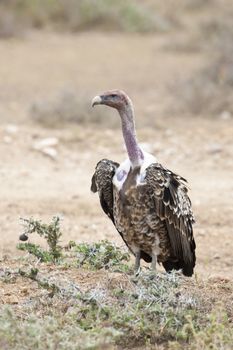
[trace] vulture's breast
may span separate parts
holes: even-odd
[[[127,158],[123,163],[121,163],[115,174],[113,178],[113,185],[120,191],[127,180],[127,182],[133,184],[141,185],[145,183],[146,168],[153,163],[157,162],[156,158],[152,155],[144,151],[143,150],[143,154],[144,158],[140,167],[133,169],[137,169],[137,171],[136,172],[132,171],[131,161]]]
[[[167,249],[169,244],[166,230],[164,222],[157,216],[150,186],[145,181],[145,176],[140,167],[136,167],[135,169],[130,169],[120,189],[115,186],[113,187],[114,201],[114,214],[115,224],[117,228],[123,235],[125,240],[129,246],[135,253],[139,250],[143,250],[149,254],[155,253],[160,256],[168,255]]]

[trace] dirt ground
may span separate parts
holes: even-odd
[[[61,213],[63,217],[63,245],[72,240],[79,242],[107,239],[122,245],[122,242],[108,218],[101,212],[97,196],[90,193],[90,181],[96,162],[105,157],[121,162],[126,157],[120,129],[111,129],[106,120],[98,126],[84,125],[56,125],[52,128],[46,128],[34,122],[30,117],[30,106],[39,99],[46,99],[64,88],[71,88],[79,94],[83,93],[91,98],[100,92],[113,88],[124,89],[131,97],[134,102],[138,128],[138,137],[144,148],[154,154],[162,164],[188,179],[196,222],[194,231],[197,245],[197,260],[196,273],[206,278],[216,276],[233,279],[233,243],[232,239],[233,229],[233,147],[232,143],[233,127],[233,118],[214,117],[210,115],[197,116],[172,114],[166,108],[171,102],[171,92],[168,88],[169,84],[189,76],[203,65],[207,58],[203,52],[173,52],[167,49],[169,43],[166,36],[148,36],[111,34],[111,35],[87,33],[74,36],[70,35],[33,32],[22,38],[0,41],[0,176],[1,186],[0,225],[0,257],[6,256],[13,257],[20,254],[16,248],[18,237],[22,230],[18,218],[31,216],[47,221],[55,214]],[[59,140],[56,146],[57,155],[54,160],[34,148],[36,142],[48,137],[55,137]],[[118,118],[113,111],[109,109],[109,118]],[[97,111],[90,108],[89,113],[94,115]]]

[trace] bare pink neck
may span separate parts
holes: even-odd
[[[122,123],[122,131],[127,151],[130,160],[133,167],[139,166],[144,158],[143,154],[137,142],[135,126],[134,117],[134,113],[133,108],[131,104],[128,104],[126,107],[120,110],[119,111]]]

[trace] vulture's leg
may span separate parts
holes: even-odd
[[[134,270],[136,275],[138,275],[140,271],[140,263],[141,253],[139,250],[135,255],[136,259],[135,257],[135,265]]]
[[[152,269],[155,273],[156,271],[157,257],[157,256],[154,252],[152,255],[152,256],[151,271]]]

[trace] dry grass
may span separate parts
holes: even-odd
[[[178,112],[189,113],[197,115],[206,115],[208,114],[218,116],[222,114],[233,114],[233,95],[232,91],[233,83],[233,45],[229,48],[227,44],[220,53],[208,63],[208,65],[199,71],[193,74],[191,78],[186,81],[180,83],[177,90],[177,85],[173,93],[175,90],[176,99],[176,103],[175,107]]]
[[[202,68],[197,71],[192,72],[189,78],[181,79],[174,84],[171,89],[172,93],[175,97],[173,101],[173,111],[180,113],[199,115],[206,115],[208,114],[217,116],[223,114],[225,115],[233,113],[233,95],[232,91],[233,83],[233,45],[232,41],[233,29],[232,22],[233,10],[233,6],[226,2],[221,3],[218,1],[210,1],[207,7],[210,6],[209,11],[201,14],[194,20],[191,28],[193,29],[180,45],[176,41],[172,43],[171,48],[177,50],[201,52],[206,56],[206,62]]]
[[[223,38],[221,34],[214,42],[206,54],[208,63],[201,69],[199,71],[193,72],[190,78],[186,80],[181,80],[171,87],[172,94],[175,96],[175,101],[173,101],[174,111],[181,113],[188,113],[198,115],[213,115],[218,116],[222,114],[228,115],[233,115],[233,95],[232,91],[233,83],[233,44],[231,38],[233,34],[232,26],[230,26],[228,34]]]
[[[131,32],[139,32],[143,33],[147,32],[162,31],[168,30],[173,26],[168,17],[164,17],[158,13],[152,12],[150,6],[143,4],[139,1],[121,0],[117,1],[109,0],[82,0],[78,1],[72,0],[39,0],[12,0],[10,1],[2,1],[0,5],[1,14],[0,19],[0,34],[5,37],[17,34],[18,28],[52,28],[58,30],[66,30],[74,32],[92,29]]]
[[[148,33],[155,32],[165,32],[176,29],[182,28],[184,22],[182,18],[191,12],[200,11],[204,8],[216,5],[214,0],[203,1],[197,0],[188,1],[182,0],[178,0],[179,12],[174,11],[174,3],[169,0],[165,5],[163,1],[148,0],[144,2],[137,0],[120,0],[116,1],[112,0],[65,0],[4,0],[0,2],[0,37],[8,37],[18,35],[18,33],[30,28],[49,28],[74,32],[85,30],[96,30]]]
[[[12,268],[8,267],[15,262],[9,260],[5,269],[1,268],[0,284],[3,291],[1,298],[4,304],[0,310],[0,330],[1,346],[12,349],[39,349],[56,347],[60,349],[83,349],[117,346],[121,348],[132,348],[136,346],[151,346],[156,344],[171,350],[178,349],[230,349],[233,334],[231,297],[233,289],[232,282],[219,280],[205,282],[185,279],[178,274],[165,275],[161,274],[154,275],[149,272],[143,271],[139,277],[134,278],[130,275],[108,271],[98,270],[94,272],[58,265],[50,265],[41,264],[30,258],[24,256],[24,260],[17,260],[18,267]],[[36,264],[38,272],[36,276],[31,273],[31,266]]]
[[[232,296],[233,290],[233,283],[226,279],[217,278],[206,281],[185,278],[176,272],[168,274],[154,273],[145,269],[136,277],[131,273],[119,272],[124,260],[128,261],[128,255],[106,241],[93,245],[85,244],[77,245],[73,242],[63,248],[62,259],[53,263],[45,263],[35,257],[33,252],[20,258],[1,261],[0,274],[0,298],[2,302],[0,309],[0,346],[9,349],[71,349],[132,348],[136,346],[156,346],[172,350],[185,349],[195,350],[204,349],[231,349],[233,330],[232,324],[233,318]],[[40,224],[43,230],[48,230],[48,225]],[[83,264],[84,259],[89,264]]]

